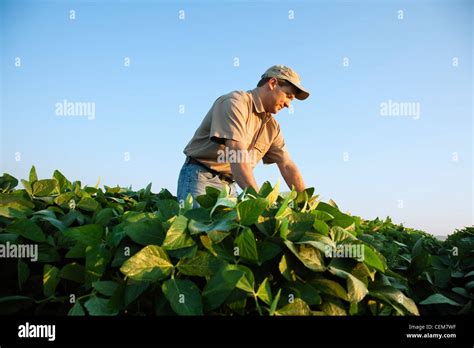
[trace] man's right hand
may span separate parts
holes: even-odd
[[[252,187],[257,193],[259,190],[253,174],[253,169],[251,164],[249,161],[251,158],[246,145],[242,142],[227,139],[225,142],[226,148],[227,146],[230,155],[234,152],[236,161],[231,161],[230,165],[232,173],[234,179],[240,187],[244,190],[249,187]],[[244,161],[240,160],[244,159]]]

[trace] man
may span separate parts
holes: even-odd
[[[205,187],[211,186],[222,190],[227,184],[232,195],[237,196],[235,182],[243,189],[251,187],[258,192],[258,187],[253,174],[253,169],[262,158],[265,164],[276,163],[290,190],[293,184],[297,191],[303,191],[305,187],[300,171],[290,157],[279,125],[272,115],[289,106],[294,98],[304,101],[310,94],[301,84],[299,75],[288,66],[276,65],[269,68],[262,76],[256,88],[247,92],[235,91],[222,96],[216,100],[191,139],[183,151],[187,157],[179,175],[177,196],[180,202],[186,198],[189,192],[193,196],[194,206],[198,206],[195,198],[205,193]]]

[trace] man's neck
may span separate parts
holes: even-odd
[[[263,103],[264,97],[264,92],[262,88],[261,87],[257,87],[256,90],[256,94],[257,94],[259,98],[262,103],[263,108],[265,111],[265,116],[269,115],[269,114],[265,109],[265,107]]]

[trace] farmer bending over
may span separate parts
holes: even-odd
[[[309,92],[301,85],[299,75],[291,68],[281,65],[276,65],[268,69],[262,76],[256,88],[248,91],[234,91],[218,98],[214,103],[183,152],[187,156],[179,175],[177,195],[180,201],[185,199],[190,192],[193,197],[194,207],[199,206],[194,198],[205,193],[205,187],[211,186],[221,190],[228,184],[231,195],[237,196],[235,182],[243,189],[251,187],[258,192],[259,190],[253,174],[253,169],[262,158],[265,164],[276,163],[290,190],[293,184],[297,191],[303,191],[305,187],[300,171],[290,157],[279,125],[272,115],[289,106],[294,97],[302,101],[309,96]]]

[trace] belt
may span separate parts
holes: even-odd
[[[234,183],[236,181],[230,177],[217,171],[210,168],[203,164],[199,161],[192,157],[187,156],[185,164],[186,163],[199,165],[207,171],[213,174],[218,176],[221,180],[226,182],[230,184]]]

